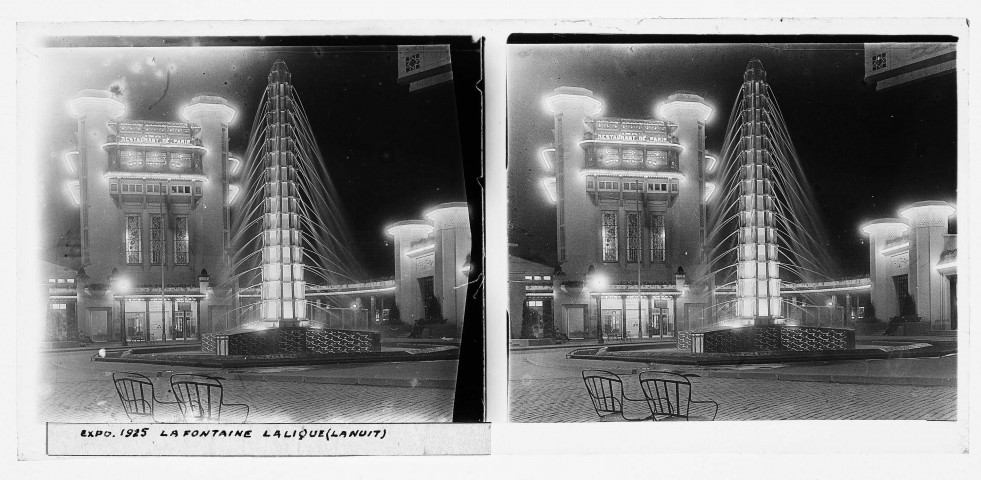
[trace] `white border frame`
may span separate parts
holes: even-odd
[[[974,271],[979,262],[971,252],[978,239],[974,220],[979,190],[970,188],[976,175],[967,153],[978,148],[978,137],[968,137],[969,119],[979,119],[977,102],[968,103],[969,81],[973,98],[977,82],[968,77],[968,68],[977,62],[977,35],[968,36],[968,20],[978,21],[977,8],[970,0],[936,1],[923,4],[878,1],[867,4],[841,0],[796,5],[774,0],[750,4],[712,0],[690,4],[616,4],[568,1],[506,9],[493,3],[461,6],[459,2],[431,2],[427,8],[402,3],[381,8],[370,2],[358,2],[338,8],[314,5],[288,10],[278,1],[275,10],[258,1],[208,3],[177,0],[143,10],[127,2],[106,2],[95,8],[90,4],[40,0],[4,7],[18,21],[154,20],[275,18],[286,19],[332,18],[351,22],[255,22],[233,23],[72,24],[56,26],[58,34],[201,35],[254,35],[379,34],[472,35],[485,37],[486,201],[487,410],[492,426],[494,458],[330,459],[330,469],[371,477],[385,477],[395,467],[402,475],[414,470],[431,478],[467,476],[500,477],[616,475],[684,474],[694,476],[773,478],[846,476],[868,478],[969,478],[969,468],[978,468],[977,455],[923,455],[943,452],[966,453],[969,439],[977,437],[977,422],[968,417],[968,399],[977,398],[977,384],[968,380],[967,363],[979,365],[978,352],[968,349],[975,332],[962,335],[959,361],[958,418],[957,424],[917,422],[731,422],[695,426],[679,436],[668,430],[606,425],[519,425],[506,423],[507,346],[505,314],[507,255],[504,157],[506,153],[505,44],[509,33],[630,33],[905,34],[952,33],[963,38],[958,47],[959,151],[959,235],[965,268]],[[166,477],[210,466],[209,460],[182,459],[179,472],[169,460],[157,465],[155,459],[131,459],[108,465],[75,459],[55,462],[20,462],[5,470],[15,475],[42,474],[92,478],[135,469]],[[227,474],[282,475],[280,468],[306,474],[325,468],[317,459],[244,460],[221,463]],[[16,141],[13,117],[8,115],[3,140],[17,148],[17,155],[6,155],[4,162],[19,166],[18,176],[3,176],[9,203],[21,197],[11,181],[30,182],[37,167],[29,147]],[[4,303],[11,304],[10,291],[24,298],[23,285],[37,285],[35,275],[18,265],[17,276],[3,280]],[[18,378],[18,387],[24,387],[18,372],[36,360],[31,356],[18,355],[1,363],[3,378]],[[38,206],[21,204],[8,214],[6,225],[31,225]],[[486,18],[594,18],[599,15],[636,17],[619,20],[516,21],[460,20]],[[2,425],[15,425],[14,394],[8,389],[0,393],[3,409]],[[8,234],[3,265],[15,265],[15,258],[27,255],[10,246],[16,239]],[[17,103],[14,75],[4,77],[9,106]],[[21,328],[3,337],[3,352],[12,354]],[[966,324],[977,301],[965,295],[960,314]],[[713,16],[717,18],[635,20],[660,15],[683,17]],[[18,234],[31,245],[38,235],[24,228]],[[4,446],[15,447],[14,430],[7,427]],[[31,316],[19,307],[9,324]],[[766,453],[795,451],[797,455],[761,458]],[[962,278],[962,292],[974,291],[968,275]],[[18,399],[30,399],[30,389],[17,388]],[[3,38],[13,44],[16,36],[4,29]],[[18,104],[18,110],[29,116],[29,104]],[[816,456],[812,453],[849,453],[844,456]],[[19,431],[22,440],[30,440],[31,432]],[[668,457],[662,454],[683,452],[689,455]],[[702,454],[712,454],[712,461],[702,461]],[[385,18],[391,21],[367,21],[363,18]],[[615,458],[597,458],[593,454],[608,454]],[[883,14],[894,18],[869,20]],[[431,20],[405,22],[422,16]],[[732,456],[737,451],[758,453]],[[18,65],[17,77],[26,72]]]

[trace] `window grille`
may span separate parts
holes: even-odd
[[[141,242],[142,228],[142,219],[141,215],[128,215],[126,226],[126,260],[128,264],[142,264],[142,246]]]
[[[666,236],[664,219],[664,215],[654,214],[650,214],[649,220],[650,236],[650,248],[651,256],[650,260],[653,262],[664,262],[666,257],[665,252]]]
[[[188,216],[177,216],[175,220],[174,249],[174,263],[178,265],[187,265],[189,262],[189,241],[188,220]]]
[[[603,256],[603,262],[614,262],[618,261],[618,243],[617,220],[617,212],[613,211],[603,211],[602,216]]]
[[[638,262],[640,258],[641,242],[641,223],[640,212],[627,212],[627,262],[634,263]]]
[[[150,236],[150,263],[153,265],[159,265],[163,263],[164,249],[164,220],[162,215],[151,215]]]

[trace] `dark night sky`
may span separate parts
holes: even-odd
[[[268,71],[277,58],[286,61],[320,147],[368,276],[374,278],[393,275],[390,239],[384,232],[385,226],[396,221],[421,218],[425,210],[440,203],[466,200],[454,88],[452,82],[417,92],[408,92],[408,85],[397,85],[396,47],[332,47],[271,46],[252,48],[233,47],[105,48],[52,48],[41,50],[41,117],[48,124],[38,137],[40,151],[48,156],[41,181],[56,188],[43,188],[42,201],[48,216],[44,223],[45,242],[48,248],[73,225],[78,225],[78,210],[69,201],[63,186],[70,176],[60,156],[71,147],[75,123],[66,104],[80,89],[120,87],[127,110],[124,118],[182,122],[178,112],[193,96],[204,93],[217,94],[229,100],[239,113],[230,129],[231,152],[242,159],[257,104],[266,85]]]
[[[547,201],[538,180],[544,175],[536,152],[551,141],[551,119],[541,100],[556,87],[566,85],[588,88],[605,103],[603,115],[638,118],[653,117],[653,105],[675,91],[691,91],[704,97],[716,110],[707,127],[707,149],[717,154],[721,151],[725,127],[747,63],[754,57],[761,60],[817,200],[827,231],[831,249],[846,276],[868,273],[868,248],[858,227],[873,218],[897,216],[901,205],[922,200],[956,201],[956,79],[953,73],[879,92],[864,80],[864,50],[862,44],[783,44],[541,45],[509,45],[508,60],[509,204],[511,239],[521,253],[555,264],[555,207]]]

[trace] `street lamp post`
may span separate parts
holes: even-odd
[[[641,279],[641,256],[638,252],[638,260],[637,264],[638,280],[637,284],[638,290],[637,289],[638,295],[637,301],[638,311],[638,340],[642,340],[642,326],[643,322],[642,313],[641,300],[642,296]]]
[[[114,267],[108,277],[110,293],[115,300],[119,292],[120,312],[120,326],[121,342],[123,346],[127,346],[126,324],[125,311],[125,298],[122,294],[122,283],[119,277],[118,269]]]
[[[599,274],[595,273],[595,267],[590,265],[585,276],[585,289],[587,293],[587,299],[593,290],[600,294],[602,287],[602,280]],[[604,344],[602,317],[602,312],[601,307],[602,299],[601,295],[597,295],[596,310],[598,344]]]

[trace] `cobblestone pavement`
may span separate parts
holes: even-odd
[[[879,385],[702,377],[692,379],[694,399],[712,399],[720,404],[718,420],[956,420],[956,387],[928,387],[893,385]],[[518,422],[589,422],[599,420],[583,386],[581,371],[585,369],[601,369],[630,374],[647,369],[645,364],[565,359],[565,349],[529,352],[510,352],[510,420]],[[644,398],[634,376],[624,376],[627,395],[633,398]],[[645,403],[628,404],[627,416],[641,416],[648,411]]]
[[[223,381],[226,403],[243,403],[250,406],[249,423],[258,422],[274,423],[335,422],[435,422],[452,420],[454,395],[451,389],[394,387],[284,382],[269,382],[233,379]],[[50,422],[127,422],[111,379],[112,371],[131,371],[146,375],[153,381],[156,399],[174,401],[168,382],[174,367],[143,365],[112,364],[89,361],[91,351],[47,356],[38,386],[40,420]],[[160,421],[180,421],[176,406],[159,405],[156,417]],[[222,410],[222,421],[237,422],[243,419],[243,410],[232,408]],[[180,368],[180,372],[223,373],[204,369]],[[345,366],[346,375],[356,374],[357,370],[349,365]],[[371,365],[372,374],[376,374],[378,365]]]

